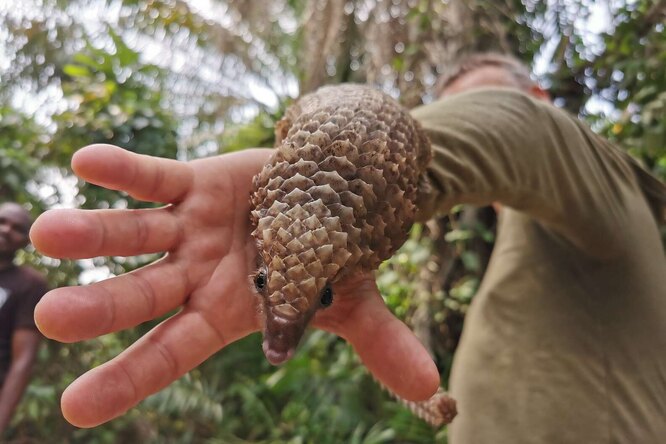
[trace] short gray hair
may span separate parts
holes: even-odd
[[[437,80],[435,92],[437,97],[453,82],[466,74],[480,68],[489,67],[496,67],[505,70],[520,87],[528,89],[536,84],[532,79],[530,69],[522,61],[511,55],[492,52],[484,53],[473,53],[462,57],[445,73]]]

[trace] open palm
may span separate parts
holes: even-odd
[[[52,210],[38,218],[31,231],[32,241],[38,250],[53,257],[79,259],[100,256],[128,256],[158,252],[169,252],[165,257],[136,271],[87,286],[56,289],[48,293],[36,308],[35,319],[43,335],[60,341],[75,342],[132,327],[181,307],[179,312],[157,326],[117,357],[80,377],[62,395],[63,414],[74,426],[91,427],[120,415],[146,397],[166,386],[230,343],[260,329],[257,314],[257,299],[250,289],[248,277],[253,271],[256,252],[250,233],[249,200],[252,178],[268,160],[270,150],[250,150],[186,163],[139,155],[108,145],[92,145],[77,152],[72,160],[72,167],[77,175],[87,181],[107,188],[124,191],[136,199],[169,204],[161,208],[137,210]],[[439,383],[437,370],[427,353],[407,327],[393,316],[385,306],[371,275],[355,275],[336,286],[337,299],[330,309],[320,312],[314,320],[314,326],[334,332],[351,342],[365,364],[375,376],[399,395],[410,400],[426,399],[435,392]]]

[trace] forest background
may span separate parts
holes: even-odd
[[[462,54],[478,51],[511,52],[533,68],[535,78],[550,90],[556,104],[586,120],[594,130],[617,143],[663,180],[666,174],[666,3],[661,0],[608,1],[462,0],[275,0],[270,2],[233,0],[0,0],[0,201],[18,201],[32,208],[33,215],[57,207],[104,208],[143,207],[123,194],[82,183],[73,176],[68,162],[79,147],[96,142],[113,143],[139,153],[188,160],[256,146],[272,146],[274,123],[293,99],[326,83],[357,82],[374,84],[410,107],[432,101],[435,81]],[[446,443],[446,429],[433,430],[383,393],[344,341],[319,331],[309,334],[296,357],[281,368],[270,367],[262,354],[258,334],[238,342],[116,420],[91,430],[76,429],[62,418],[58,400],[64,388],[79,374],[110,359],[155,325],[153,321],[131,330],[68,346],[48,340],[40,350],[34,376],[8,433],[12,443],[105,443],[128,442],[193,443]],[[445,385],[467,308],[479,284],[492,249],[495,217],[491,208],[458,207],[446,217],[415,228],[404,248],[382,266],[377,280],[388,305],[416,331],[436,359]],[[85,284],[139,267],[155,259],[155,255],[64,261],[43,257],[30,248],[17,258],[47,273],[51,287]]]

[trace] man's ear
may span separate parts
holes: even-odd
[[[550,102],[551,100],[550,94],[545,90],[538,85],[537,84],[533,84],[529,89],[528,93],[532,96],[540,100],[542,100]]]

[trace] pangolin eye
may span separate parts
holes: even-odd
[[[323,307],[327,307],[331,305],[333,301],[333,292],[330,286],[326,285],[321,294],[321,298],[320,300],[321,304]]]
[[[266,283],[266,277],[264,272],[262,271],[261,271],[256,274],[255,279],[255,285],[258,290],[262,290],[265,287]]]

